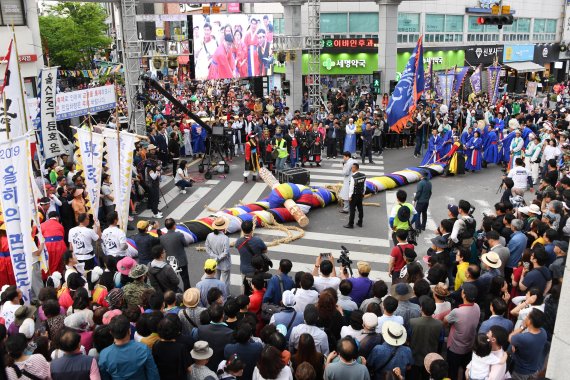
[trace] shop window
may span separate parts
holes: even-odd
[[[354,33],[378,33],[379,29],[379,17],[378,13],[349,13],[349,32]]]
[[[494,42],[499,41],[499,32],[497,26],[485,25],[479,25],[477,22],[477,16],[469,16],[468,21],[468,28],[467,41],[472,42]]]
[[[443,43],[450,42],[463,42],[463,16],[457,15],[426,14],[426,33],[425,38],[426,42],[439,42]]]
[[[512,25],[505,25],[503,29],[503,41],[530,41],[530,18],[515,18]]]
[[[348,33],[348,13],[322,13],[320,16],[320,33]]]
[[[26,25],[25,11],[24,4],[23,0],[0,0],[0,25],[12,26],[13,25],[17,26]]]
[[[419,38],[419,33],[420,13],[398,13],[398,43],[415,43]]]
[[[534,19],[533,36],[533,40],[538,41],[555,41],[557,32],[557,19]]]
[[[274,34],[279,35],[285,34],[284,33],[284,31],[285,23],[283,18],[274,18],[273,21],[274,30]]]

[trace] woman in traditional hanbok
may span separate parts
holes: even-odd
[[[489,129],[486,133],[487,139],[486,137],[487,143],[483,152],[483,159],[486,164],[492,163],[493,164],[498,164],[500,160],[498,148],[498,137],[496,133],[493,129],[489,128]]]
[[[473,137],[469,140],[465,146],[467,151],[467,161],[465,165],[466,170],[471,171],[477,171],[481,170],[482,166],[482,153],[481,155],[483,141],[481,139],[479,130],[477,130],[473,133]]]
[[[346,132],[346,134],[344,142],[344,149],[345,153],[347,151],[353,154],[356,152],[356,126],[354,122],[353,118],[350,118],[345,128]]]

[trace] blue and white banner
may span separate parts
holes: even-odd
[[[498,96],[499,78],[501,67],[499,66],[491,66],[487,68],[488,72],[488,97],[490,101],[490,104],[495,104],[497,100]]]
[[[76,136],[78,141],[81,165],[84,175],[87,197],[91,205],[89,211],[93,216],[96,221],[98,218],[98,213],[101,195],[101,177],[104,148],[104,137],[102,134],[94,133],[88,130],[78,127]],[[111,167],[116,165],[110,165]]]
[[[9,245],[10,255],[17,287],[22,291],[24,303],[29,304],[32,296],[31,292],[32,278],[32,265],[34,261],[32,254],[37,248],[32,239],[32,208],[30,207],[31,193],[30,180],[31,176],[28,170],[30,159],[28,136],[23,135],[0,144],[0,186],[2,190],[0,201],[2,208],[4,222]]]
[[[137,137],[135,135],[122,131],[117,137],[117,132],[109,129],[104,129],[107,156],[107,162],[116,164],[109,165],[112,184],[113,195],[116,206],[116,210],[119,216],[119,224],[122,229],[126,231],[128,219],[133,165],[133,154]]]
[[[459,71],[455,70],[455,75],[453,91],[454,94],[459,94],[459,92],[463,84],[467,74],[469,70],[469,66],[465,66],[465,67],[460,68]]]
[[[474,93],[479,93],[482,91],[481,82],[481,65],[479,65],[471,76],[470,79],[471,86]]]
[[[451,99],[455,76],[454,71],[449,71],[451,72],[446,71],[437,75],[438,80],[437,87],[438,91],[438,95],[443,99],[442,105],[443,103],[449,107]]]
[[[429,91],[432,89],[433,73],[433,60],[430,60],[428,66],[428,71],[425,76],[425,91]]]
[[[51,68],[43,68],[40,74],[40,119],[41,151],[45,160],[54,157],[60,156],[65,150],[57,129],[56,118],[56,95],[57,67]]]
[[[388,124],[393,132],[400,133],[411,119],[413,112],[416,108],[417,102],[423,93],[425,85],[423,58],[423,36],[420,37],[414,50],[391,97],[386,111],[388,115]]]

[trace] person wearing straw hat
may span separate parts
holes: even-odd
[[[230,280],[231,258],[229,249],[230,247],[230,238],[224,233],[229,226],[229,220],[225,217],[217,217],[212,224],[213,232],[209,233],[206,239],[205,244],[206,253],[217,263],[215,270],[217,279],[220,280],[226,284],[226,290],[222,289],[225,294],[229,293],[230,285]]]
[[[411,349],[404,345],[407,338],[407,333],[405,327],[399,324],[391,321],[386,321],[382,326],[382,334],[384,342],[373,349],[368,358],[367,365],[370,370],[374,371],[376,379],[381,379],[384,374],[392,371],[396,368],[400,368],[401,372],[408,370],[414,362]]]
[[[485,289],[489,286],[493,278],[501,275],[499,268],[502,266],[502,262],[499,256],[496,252],[491,251],[486,253],[481,256],[481,264],[483,273],[479,278],[479,282]]]

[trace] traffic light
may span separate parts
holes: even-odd
[[[498,29],[502,29],[503,25],[512,25],[514,21],[514,17],[510,14],[502,14],[498,15],[494,15],[484,16],[478,17],[477,22],[480,25],[497,25]]]
[[[379,71],[374,71],[373,74],[373,79],[371,87],[373,92],[377,94],[380,94],[381,92],[381,72]]]
[[[282,81],[282,86],[281,84],[282,90],[284,95],[289,96],[290,96],[290,82],[289,80],[286,80]]]

